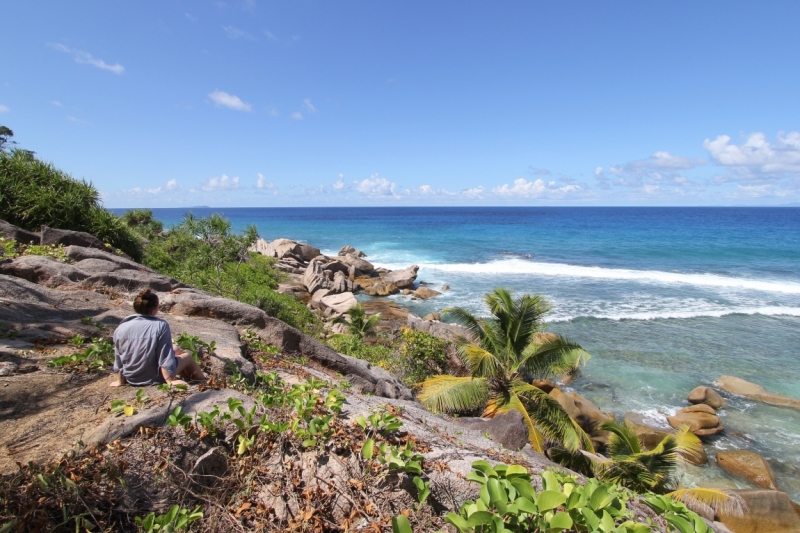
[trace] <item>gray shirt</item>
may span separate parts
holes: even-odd
[[[114,371],[121,371],[123,376],[128,383],[135,386],[151,385],[166,382],[160,370],[165,369],[169,375],[175,375],[177,370],[177,361],[172,346],[171,332],[167,322],[154,316],[137,314],[126,317],[115,331],[113,337],[115,353]]]

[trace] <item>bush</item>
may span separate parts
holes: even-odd
[[[397,352],[390,347],[379,344],[370,345],[364,342],[364,340],[352,335],[336,335],[328,339],[328,345],[337,352],[364,360],[396,374],[400,374],[402,369]]]
[[[322,323],[320,319],[301,302],[290,295],[280,293],[267,289],[262,291],[260,295],[253,304],[263,310],[267,315],[280,320],[291,326],[296,328],[305,333],[314,337],[319,337],[322,331]]]
[[[82,180],[77,180],[50,164],[38,160],[28,151],[16,150],[10,153],[0,152],[0,216],[8,222],[30,231],[39,231],[42,225],[62,229],[87,232],[123,251],[137,261],[142,260],[142,246],[140,238],[117,217],[100,206],[99,193],[92,184]]]
[[[403,365],[407,371],[404,380],[412,387],[435,375],[448,373],[448,352],[451,346],[448,342],[421,331],[416,331],[409,328],[402,328],[400,338],[401,342],[400,353],[403,358]]]

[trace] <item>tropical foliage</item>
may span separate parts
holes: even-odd
[[[367,317],[362,305],[360,303],[349,309],[346,313],[347,319],[343,316],[336,319],[333,323],[341,324],[345,324],[347,327],[348,334],[361,339],[372,336],[376,333],[376,329],[380,319],[380,313]]]
[[[521,413],[529,430],[530,442],[536,450],[542,452],[546,438],[561,443],[569,450],[593,449],[588,437],[553,398],[529,382],[534,379],[560,376],[577,368],[590,357],[580,346],[559,335],[543,334],[543,315],[551,308],[542,296],[525,294],[515,299],[510,291],[498,288],[486,296],[485,302],[490,312],[489,318],[478,318],[462,308],[445,309],[445,314],[468,329],[471,337],[458,344],[458,354],[470,372],[470,376],[462,377],[440,375],[427,379],[423,384],[419,398],[426,407],[443,412],[463,412],[483,408],[483,416],[491,417],[514,410]]]
[[[97,189],[85,180],[77,180],[50,164],[39,160],[31,152],[24,150],[14,150],[7,152],[0,150],[0,210],[3,220],[30,231],[39,231],[42,225],[54,228],[88,232],[104,242],[120,249],[138,262],[142,257],[142,242],[119,218],[102,207]]]

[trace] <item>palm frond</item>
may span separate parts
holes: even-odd
[[[635,458],[629,458],[621,461],[614,460],[607,462],[594,463],[595,476],[602,481],[615,483],[629,488],[637,492],[644,492],[651,491],[665,482],[664,475],[651,472],[649,469]]]
[[[496,374],[501,364],[495,355],[479,346],[472,344],[466,344],[458,347],[462,358],[473,377],[490,377]]]
[[[704,458],[703,448],[701,440],[691,431],[687,425],[682,425],[673,436],[676,442],[676,452],[681,459],[691,460],[691,458],[698,459]]]
[[[640,453],[644,450],[637,436],[629,427],[610,421],[606,421],[599,426],[600,430],[608,431],[612,433],[608,446],[609,454],[615,460],[621,460]]]
[[[528,413],[539,431],[550,440],[563,444],[566,449],[572,452],[577,451],[588,442],[591,449],[591,444],[583,431],[569,416],[555,399],[538,388],[520,380],[516,380],[511,384],[510,392],[520,397]]]
[[[463,327],[468,330],[470,334],[473,338],[466,339],[467,342],[475,342],[480,343],[484,341],[485,336],[482,321],[465,309],[460,307],[447,308],[442,311],[442,315],[450,318]]]
[[[699,506],[697,504],[710,507],[718,514],[723,514],[731,516],[742,516],[747,509],[746,503],[740,495],[723,489],[711,488],[693,488],[691,489],[681,489],[669,493],[666,495],[683,503],[688,507],[693,510]]]
[[[534,450],[540,453],[544,453],[544,446],[545,438],[537,429],[535,424],[522,401],[517,394],[510,393],[502,395],[497,395],[489,400],[482,416],[490,418],[514,410],[519,412],[522,416],[528,430],[529,441]]]
[[[438,375],[425,380],[421,385],[421,389],[418,398],[426,408],[438,412],[455,412],[472,410],[486,404],[489,396],[484,378],[458,377],[446,375]]]
[[[526,347],[517,367],[518,371],[527,378],[548,378],[561,375],[572,371],[586,363],[591,356],[578,344],[560,335],[548,335],[548,338],[540,342],[533,342]]]

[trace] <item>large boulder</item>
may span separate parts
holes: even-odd
[[[52,287],[70,285],[87,278],[91,276],[70,264],[58,261],[46,256],[22,256],[9,261],[0,262],[0,273],[25,279],[34,283],[47,285]]]
[[[56,229],[43,226],[41,234],[41,244],[46,245],[51,245],[78,246],[101,249],[109,248],[101,240],[86,232]]]
[[[461,338],[470,338],[470,334],[468,330],[462,326],[455,324],[446,323],[434,320],[424,320],[411,314],[407,314],[406,326],[412,329],[424,332],[446,341],[454,342]]]
[[[297,245],[297,255],[305,261],[309,261],[320,255],[320,250],[310,245],[301,243]]]
[[[337,294],[347,292],[352,292],[354,288],[353,282],[347,279],[346,275],[340,271],[336,271],[334,275],[332,283],[330,285],[330,292],[333,294]]]
[[[371,275],[375,271],[375,267],[369,262],[361,258],[353,255],[338,256],[338,260],[343,262],[353,267],[358,271],[355,275]]]
[[[333,313],[340,314],[346,313],[350,308],[355,307],[358,303],[351,291],[338,294],[328,294],[319,301],[323,308]]]
[[[413,292],[414,296],[420,299],[428,299],[441,294],[441,293],[435,290],[423,286],[418,288]]]
[[[758,454],[750,451],[742,450],[736,450],[732,451],[719,451],[716,455],[716,459],[719,466],[728,472],[732,474],[743,478],[758,486],[769,489],[778,490],[772,469],[765,459]]]
[[[490,418],[464,417],[455,419],[456,423],[463,425],[473,430],[479,431],[482,433],[488,433],[492,440],[501,444],[506,448],[513,451],[519,451],[529,443],[529,432],[522,415],[517,411],[513,410],[506,413]]]
[[[315,259],[310,262],[303,275],[302,281],[309,293],[313,295],[317,291],[321,289],[330,289],[330,284],[320,261]]]
[[[800,533],[800,508],[785,493],[767,489],[734,490],[742,499],[746,508],[742,516],[725,512],[723,508],[719,513],[719,520],[735,533]]]
[[[350,245],[345,245],[339,250],[338,255],[341,256],[352,255],[359,258],[368,257],[365,253],[361,251],[356,249]]]
[[[417,265],[413,265],[404,269],[390,272],[384,276],[384,280],[395,285],[401,289],[411,287],[416,279],[419,268]]]
[[[761,386],[733,376],[722,376],[714,383],[721,389],[727,392],[738,395],[773,405],[793,408],[800,411],[800,400],[779,395],[768,392]]]
[[[551,390],[549,395],[558,402],[571,418],[576,421],[589,436],[596,448],[602,448],[607,445],[610,434],[609,432],[600,430],[599,427],[603,422],[615,420],[614,415],[609,413],[602,412],[597,406],[587,399],[573,392],[565,392],[557,387]]]
[[[698,386],[689,393],[688,401],[693,404],[705,404],[710,406],[715,409],[719,409],[725,406],[726,404],[725,400],[715,391],[712,388],[704,386]]]
[[[13,225],[3,220],[0,220],[0,236],[6,239],[12,239],[21,244],[40,244],[40,235],[36,233],[28,231]]]
[[[334,272],[332,273],[340,272],[344,274],[349,277],[349,273],[353,267],[341,261],[337,260],[333,260],[324,264],[323,267],[324,270]]]
[[[273,247],[271,243],[259,237],[256,241],[248,250],[269,257],[276,257],[277,255],[275,248]]]
[[[673,416],[667,418],[670,425],[674,428],[678,429],[685,425],[698,437],[706,437],[718,434],[725,429],[713,408],[705,404],[698,404],[680,410]]]
[[[298,243],[289,239],[280,238],[275,240],[271,244],[275,251],[276,257],[280,259],[288,255],[300,256],[300,249]]]

